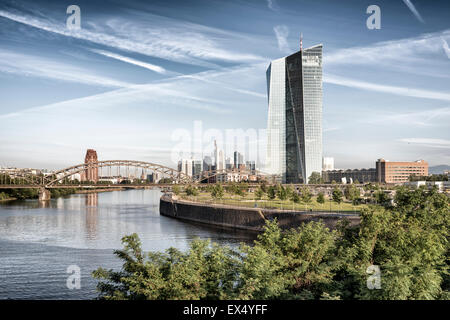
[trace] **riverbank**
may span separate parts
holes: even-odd
[[[9,197],[5,197],[7,198],[0,198],[0,203],[3,202],[5,202],[17,200],[17,198]]]
[[[25,189],[4,189],[0,194],[0,202],[3,202],[16,200],[37,199],[39,194],[39,188],[27,188]],[[117,188],[113,189],[109,188],[95,189],[86,190],[75,188],[54,188],[50,189],[51,198],[56,198],[61,197],[68,196],[72,194],[83,194],[96,193],[117,191],[121,191],[126,190],[125,186],[124,188]]]
[[[261,232],[267,220],[272,220],[277,219],[279,226],[283,229],[288,229],[297,227],[306,222],[322,220],[327,227],[331,229],[335,229],[339,221],[346,219],[350,226],[358,225],[360,221],[359,215],[355,214],[331,212],[297,211],[274,209],[250,208],[220,204],[208,204],[185,200],[182,200],[175,196],[168,194],[162,196],[160,200],[160,214],[168,217],[226,228],[240,229]]]
[[[14,200],[38,199],[40,187],[36,188],[27,188],[19,189],[21,188],[13,189],[15,188],[7,189],[2,189],[2,192],[0,192],[0,199],[7,199],[7,201]],[[78,189],[76,188],[50,188],[50,194],[52,198],[57,198],[63,196],[67,196],[76,193]]]
[[[78,190],[74,193],[79,194],[97,193],[103,192],[107,192],[120,191],[126,190],[126,188],[113,188],[115,189],[109,188],[105,188],[103,189],[98,189],[86,190],[84,189]]]

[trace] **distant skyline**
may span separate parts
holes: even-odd
[[[267,124],[267,107],[266,69],[271,61],[298,51],[301,32],[304,48],[320,43],[324,45],[323,90],[323,155],[334,157],[336,168],[372,168],[379,157],[393,161],[425,159],[431,166],[450,163],[450,49],[450,22],[448,18],[450,2],[417,0],[405,1],[310,0],[288,1],[275,0],[185,1],[0,1],[0,166],[11,166],[56,169],[83,162],[86,149],[95,149],[100,159],[123,159],[147,161],[177,167],[170,154],[177,141],[172,141],[172,133],[179,129],[193,130],[194,121],[201,121],[204,129],[265,129]],[[81,7],[81,30],[66,29],[67,7],[73,3]],[[368,30],[366,7],[376,3],[381,9],[381,30]]]

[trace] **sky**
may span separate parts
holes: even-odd
[[[115,1],[0,1],[0,166],[58,169],[81,163],[87,148],[96,149],[100,160],[140,160],[176,167],[179,151],[194,152],[196,157],[209,154],[214,133],[226,137],[227,129],[258,133],[254,138],[261,144],[267,124],[267,102],[266,69],[271,61],[298,51],[300,34],[303,33],[303,48],[323,43],[323,155],[334,157],[336,168],[374,168],[376,159],[383,158],[392,161],[426,159],[430,165],[450,164],[450,2],[418,0],[365,1],[347,0],[275,0]],[[74,3],[80,8],[80,30],[67,27],[68,7]],[[374,3],[380,7],[380,29],[368,29],[366,21],[372,15],[365,10]],[[220,143],[230,158],[234,147],[224,139]]]

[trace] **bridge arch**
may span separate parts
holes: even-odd
[[[45,186],[52,186],[59,182],[64,180],[69,177],[84,172],[89,169],[95,168],[112,167],[131,167],[140,168],[155,172],[160,173],[171,178],[179,183],[187,183],[192,182],[191,177],[175,169],[165,166],[149,162],[130,160],[106,160],[104,161],[100,161],[88,163],[84,163],[62,169],[52,173],[52,175],[46,178],[44,182]]]

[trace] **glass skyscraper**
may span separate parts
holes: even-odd
[[[268,111],[268,124],[267,129],[268,133],[266,165],[267,172],[278,176],[283,183],[306,183],[313,172],[321,173],[322,169],[322,45],[317,45],[310,48],[301,50],[289,56],[272,61],[267,69]]]

